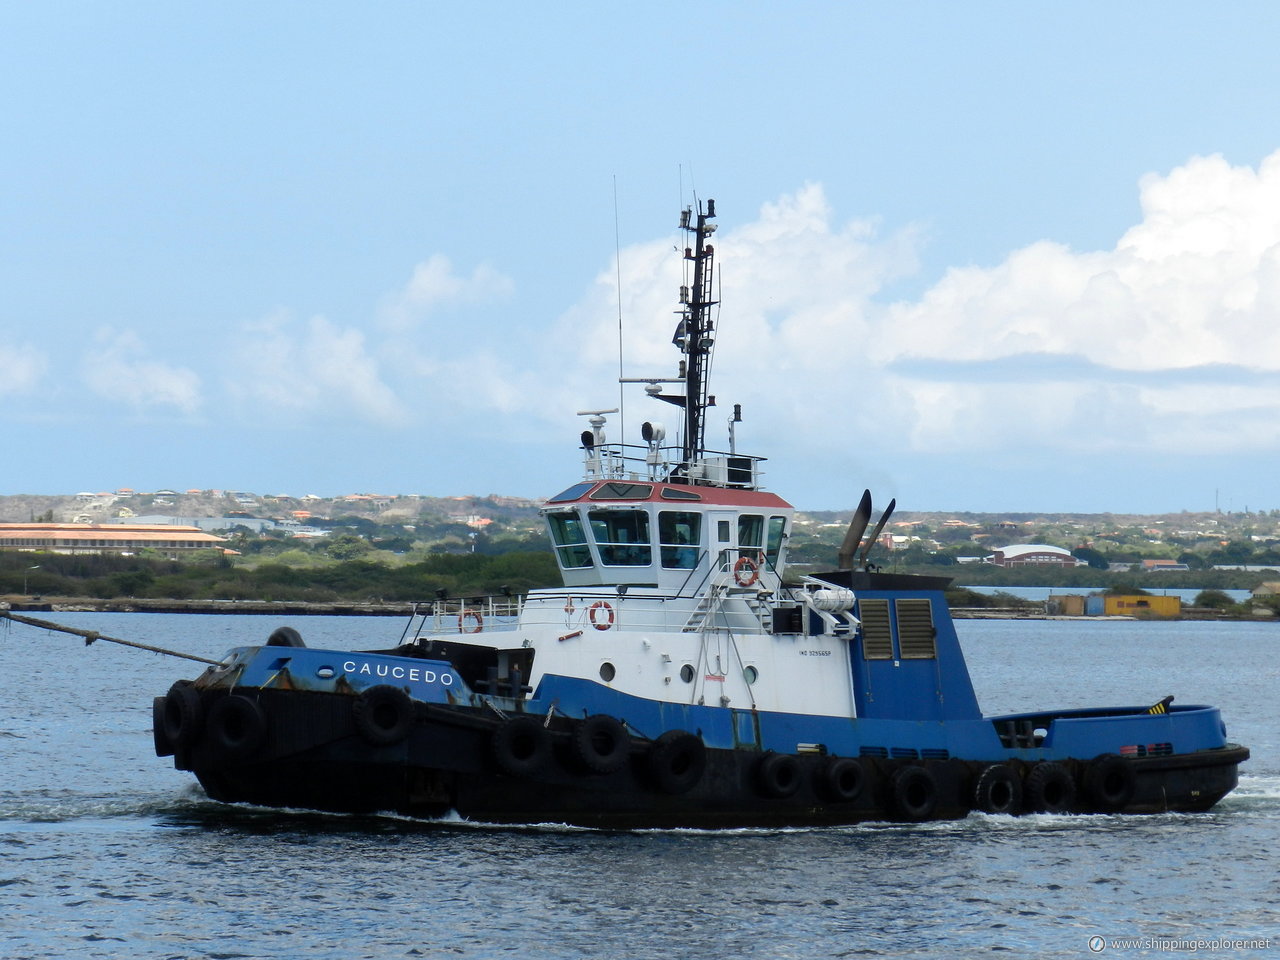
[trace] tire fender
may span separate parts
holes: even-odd
[[[357,731],[369,743],[376,746],[385,746],[399,743],[407,737],[413,726],[415,714],[413,701],[403,689],[385,684],[380,684],[362,691],[353,706],[353,717]]]
[[[603,714],[595,714],[584,719],[574,729],[571,742],[574,754],[588,769],[597,774],[609,774],[615,772],[625,765],[629,754],[629,737],[623,723],[614,717]]]
[[[670,794],[682,794],[693,788],[702,778],[706,765],[706,748],[701,738],[685,731],[672,730],[664,733],[655,741],[648,755],[649,770],[661,791]]]
[[[266,741],[268,726],[266,716],[258,702],[242,695],[229,695],[216,701],[209,712],[206,731],[206,741],[211,749],[228,760],[243,761],[250,759],[260,751]]]

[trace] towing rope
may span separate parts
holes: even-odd
[[[0,617],[17,623],[80,636],[84,638],[86,646],[100,640],[144,650],[155,653],[182,658],[212,665],[217,665],[221,662],[190,654],[104,635],[96,631],[84,630],[63,625],[50,621],[20,615],[8,610],[0,610]]]

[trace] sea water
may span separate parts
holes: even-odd
[[[1266,955],[1280,945],[1278,845],[1280,838],[1280,624],[966,621],[958,626],[980,701],[987,713],[1111,704],[1150,704],[1164,698],[1221,705],[1231,738],[1253,748],[1238,790],[1205,815],[969,817],[958,822],[786,830],[605,832],[561,827],[495,827],[461,822],[423,823],[393,816],[349,817],[226,806],[208,801],[191,778],[152,753],[150,704],[173,680],[200,672],[199,664],[22,626],[0,627],[0,958],[590,958],[738,958],[1139,956],[1193,951],[1204,956]],[[311,646],[370,647],[395,643],[404,624],[387,618],[270,618],[245,616],[66,614],[54,618],[73,626],[217,659],[231,646],[261,642],[283,622],[297,628]]]

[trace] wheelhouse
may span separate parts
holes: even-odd
[[[566,587],[618,585],[649,587],[674,595],[688,594],[714,574],[738,568],[745,580],[753,575],[770,580],[781,579],[794,508],[777,496],[763,491],[645,481],[586,480],[549,499],[542,511]]]

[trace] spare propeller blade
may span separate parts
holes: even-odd
[[[869,523],[872,510],[872,501],[871,494],[868,488],[864,493],[852,518],[838,554],[838,569],[852,569],[853,560],[865,531]]]
[[[866,540],[858,557],[858,564],[865,567],[870,549],[878,539],[894,509],[896,505],[896,498],[891,500],[871,534]]]

